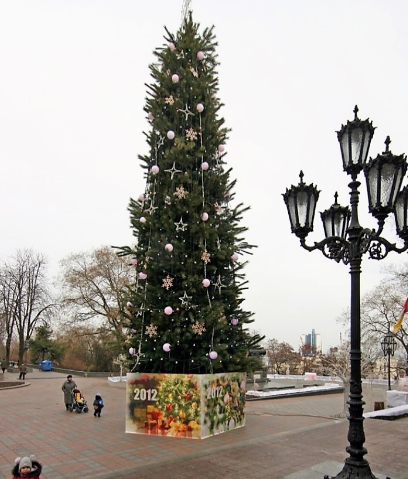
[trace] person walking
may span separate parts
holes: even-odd
[[[18,457],[15,460],[15,464],[12,470],[13,479],[27,478],[34,479],[39,479],[42,471],[42,465],[39,463],[34,455],[23,457],[22,458]]]
[[[25,364],[26,363],[22,363],[19,367],[19,373],[20,371],[19,378],[20,379],[25,380],[25,376],[27,372],[27,368]]]
[[[3,358],[1,362],[1,368],[4,375],[6,368],[7,370],[7,363],[5,359]]]
[[[74,380],[73,382],[72,375],[68,375],[66,380],[62,386],[62,390],[64,394],[64,402],[66,407],[66,411],[68,411],[72,412],[73,408],[73,396],[72,392],[74,388],[78,388]]]
[[[97,393],[93,402],[94,412],[94,416],[97,417],[101,417],[101,413],[102,409],[104,406],[103,400],[100,394],[101,393]]]

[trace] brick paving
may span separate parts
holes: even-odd
[[[66,375],[54,372],[32,372],[26,376],[27,386],[14,389],[0,390],[0,477],[11,478],[11,470],[16,456],[35,454],[43,465],[42,479],[189,479],[193,478],[204,479],[323,479],[324,474],[336,475],[342,468],[346,456],[348,420],[334,418],[343,408],[343,394],[337,394],[273,399],[247,402],[246,427],[202,440],[131,434],[125,434],[125,386],[111,386],[105,378],[73,377],[87,400],[91,402],[96,392],[101,392],[106,405],[100,418],[95,418],[92,413],[74,414],[65,411],[61,387]],[[406,451],[408,427],[408,417],[392,421],[369,419],[364,420],[368,461],[377,478],[408,479],[408,455]],[[374,400],[384,399],[385,391],[370,391],[366,393],[367,411],[371,410]],[[15,379],[15,375],[6,372],[4,380]]]

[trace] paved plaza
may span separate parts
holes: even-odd
[[[101,392],[106,405],[100,418],[95,418],[91,412],[78,414],[65,412],[61,387],[67,374],[35,371],[26,376],[27,386],[11,389],[0,389],[0,477],[10,479],[15,457],[34,454],[43,465],[43,479],[233,479],[323,479],[324,474],[336,475],[342,468],[346,456],[348,421],[335,417],[343,408],[343,393],[325,395],[272,399],[247,402],[245,427],[203,440],[132,434],[125,434],[125,385],[111,386],[106,378],[86,378],[73,375],[75,380],[90,404],[96,392]],[[389,421],[369,419],[364,420],[368,461],[377,478],[408,479],[408,456],[407,452],[408,418]],[[385,391],[366,392],[367,411],[372,408],[373,401],[385,396]],[[6,373],[4,380],[16,380],[16,374]]]

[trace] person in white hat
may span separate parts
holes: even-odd
[[[35,456],[31,455],[32,456],[18,457],[15,460],[15,465],[12,469],[13,479],[19,479],[23,478],[32,479],[40,479],[40,475],[42,471],[42,467]]]

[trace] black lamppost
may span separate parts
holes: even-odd
[[[292,231],[300,240],[301,247],[309,251],[320,250],[327,258],[350,265],[351,285],[350,324],[350,359],[351,371],[350,378],[348,447],[346,449],[349,454],[342,471],[335,477],[345,479],[375,479],[368,462],[364,457],[367,451],[364,447],[363,409],[361,371],[360,286],[360,280],[362,256],[367,253],[371,259],[381,260],[391,251],[402,253],[408,249],[408,187],[401,189],[402,181],[408,167],[405,154],[399,156],[393,155],[389,148],[390,140],[388,136],[385,142],[386,148],[382,154],[367,162],[369,148],[374,132],[374,128],[369,120],[360,120],[357,115],[358,111],[357,105],[354,110],[355,118],[343,125],[337,134],[340,145],[344,171],[351,176],[350,189],[350,208],[339,206],[336,192],[334,204],[327,210],[321,213],[325,235],[325,239],[311,246],[306,244],[306,237],[313,229],[313,223],[319,192],[313,184],[307,186],[303,181],[303,172],[300,172],[300,183],[286,190],[284,198],[288,211]],[[359,190],[360,183],[356,178],[363,169],[366,178],[370,213],[377,219],[378,225],[377,230],[364,228],[359,224],[358,214]],[[381,237],[385,220],[390,213],[394,213],[397,235],[405,242],[401,248]],[[324,479],[334,479],[326,475]]]
[[[388,380],[388,388],[389,392],[391,390],[390,357],[390,356],[394,356],[394,354],[397,344],[393,334],[389,332],[383,339],[381,342],[381,346],[384,354],[384,357],[387,356]]]

